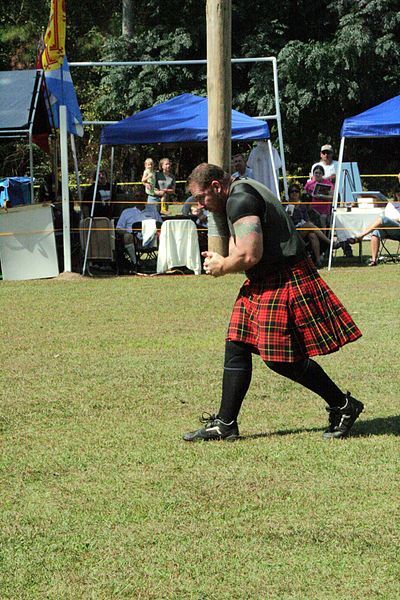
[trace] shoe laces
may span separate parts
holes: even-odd
[[[218,416],[215,414],[211,414],[207,412],[203,412],[199,419],[201,423],[211,424],[212,423],[216,420],[217,420]]]

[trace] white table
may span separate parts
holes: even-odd
[[[191,219],[177,219],[175,220],[168,220],[163,223],[160,234],[158,251],[157,268],[157,273],[163,273],[174,267],[185,266],[197,275],[201,274],[201,260],[197,230],[195,225]]]
[[[381,216],[383,216],[384,210],[381,208],[352,208],[351,212],[347,212],[346,209],[338,209],[336,215],[335,226],[336,236],[339,241],[344,241],[351,237],[355,237],[360,234],[363,230],[369,226],[377,219]],[[369,240],[371,236],[367,236],[363,239]]]

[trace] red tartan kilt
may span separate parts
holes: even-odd
[[[342,304],[318,273],[310,259],[304,259],[280,272],[266,275],[262,282],[253,283],[247,280],[242,287],[234,305],[226,339],[231,341],[242,342],[252,346],[254,352],[259,354],[263,360],[282,362],[293,362],[312,356],[328,354],[337,351],[340,347],[361,337],[361,333]]]

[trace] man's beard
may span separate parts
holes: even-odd
[[[214,197],[215,203],[215,207],[211,209],[207,209],[214,213],[218,214],[222,214],[224,213],[225,205],[225,199],[222,193],[215,193]]]

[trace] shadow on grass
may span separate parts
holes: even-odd
[[[379,435],[391,435],[400,436],[400,416],[391,416],[366,420],[361,420],[356,422],[350,433],[350,437],[359,437]],[[248,440],[266,437],[293,435],[301,433],[323,432],[325,428],[313,427],[315,428],[300,428],[274,431],[272,432],[262,432],[240,436],[238,440]]]
[[[376,418],[369,420],[361,420],[357,422],[351,432],[351,437],[358,437],[376,435],[391,435],[400,436],[400,415],[378,418]]]
[[[240,435],[238,440],[248,440],[266,437],[293,435],[301,433],[309,433],[323,431],[326,429],[324,428],[313,427],[315,428],[301,428],[282,430],[275,431],[269,432],[260,432],[252,434],[246,435]]]

